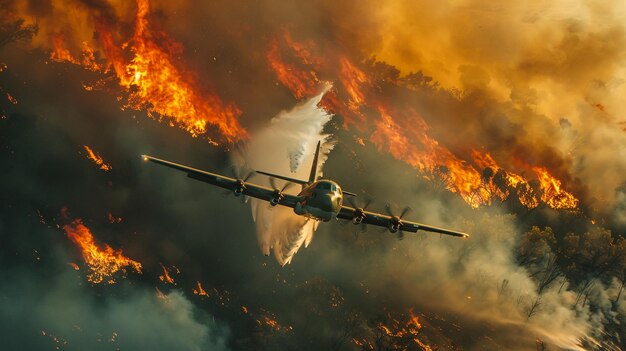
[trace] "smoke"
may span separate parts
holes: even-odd
[[[354,16],[348,16],[340,25],[343,35],[349,35],[360,52],[398,69],[401,77],[419,71],[430,78],[439,90],[451,92],[461,101],[461,108],[439,107],[437,102],[429,101],[430,108],[423,112],[431,126],[453,150],[465,150],[468,144],[482,145],[510,169],[517,170],[516,160],[532,164],[547,164],[572,186],[580,179],[583,186],[576,185],[578,194],[584,195],[587,190],[594,206],[606,214],[617,202],[614,190],[624,182],[626,139],[619,125],[626,110],[622,97],[626,92],[624,82],[626,78],[626,28],[622,19],[626,11],[623,4],[610,5],[580,1],[539,1],[494,4],[488,1],[468,0],[453,4],[398,0],[387,2],[381,7],[363,5]],[[571,122],[569,131],[559,127],[562,117]],[[462,125],[454,124],[460,118],[464,119]],[[573,133],[577,135],[574,141],[569,136]],[[507,147],[492,147],[505,143]]]
[[[146,347],[155,350],[167,350],[176,349],[193,351],[206,350],[227,350],[226,341],[229,337],[228,329],[197,308],[179,291],[173,290],[161,299],[153,289],[132,286],[130,282],[122,282],[115,291],[101,290],[102,296],[93,295],[93,286],[78,283],[83,279],[81,272],[69,269],[66,263],[69,259],[61,248],[55,245],[52,255],[47,255],[44,259],[52,273],[45,277],[37,277],[36,269],[28,268],[1,269],[2,276],[12,284],[3,284],[0,288],[0,332],[5,348],[30,350],[55,348],[66,350],[82,350],[86,348],[94,350],[127,349],[138,349]]]
[[[235,163],[243,163],[245,167],[304,180],[308,179],[310,168],[317,143],[322,142],[317,172],[318,176],[322,177],[322,168],[333,146],[329,134],[323,134],[324,125],[333,117],[318,106],[323,97],[331,86],[327,83],[318,95],[300,103],[290,110],[281,112],[271,120],[268,126],[255,132],[244,147],[241,154],[234,154]],[[318,225],[317,221],[293,214],[293,209],[281,206],[272,207],[265,201],[250,198],[252,213],[256,226],[258,242],[262,252],[267,256],[272,248],[277,261],[282,265],[289,263],[302,245],[308,246]],[[286,188],[286,194],[297,194],[299,185],[292,184]],[[256,177],[256,183],[272,186],[267,178]],[[285,186],[277,182],[279,188]]]
[[[310,244],[317,223],[297,217],[289,209],[251,200],[254,223],[235,199],[218,197],[219,191],[171,171],[138,164],[138,155],[144,152],[222,174],[229,155],[175,129],[167,128],[132,111],[119,111],[121,105],[111,95],[81,89],[94,80],[90,72],[46,60],[60,33],[68,49],[77,57],[85,40],[97,50],[100,36],[83,4],[109,4],[114,36],[120,44],[131,36],[136,9],[132,2],[74,2],[56,1],[14,1],[22,17],[41,26],[36,39],[24,50],[9,46],[1,52],[9,67],[2,72],[0,85],[18,99],[18,105],[7,107],[7,119],[2,119],[2,163],[9,166],[2,183],[2,263],[30,266],[34,249],[44,253],[65,237],[41,234],[37,210],[54,214],[64,205],[77,210],[86,221],[100,221],[109,210],[125,218],[120,225],[102,225],[101,239],[129,253],[147,267],[139,287],[122,296],[109,296],[117,287],[126,292],[123,278],[102,297],[98,288],[84,287],[84,277],[50,275],[39,265],[30,272],[9,273],[1,290],[4,337],[17,345],[45,327],[75,343],[78,335],[66,326],[83,317],[74,312],[66,321],[51,318],[73,304],[88,312],[92,331],[118,331],[120,342],[136,328],[138,336],[148,335],[144,325],[159,331],[157,339],[169,348],[223,348],[225,338],[256,349],[272,343],[257,337],[257,321],[242,316],[240,304],[257,311],[271,309],[282,323],[294,326],[288,345],[278,343],[274,349],[328,349],[327,341],[344,330],[345,311],[357,311],[362,320],[414,307],[426,316],[446,317],[440,345],[451,348],[450,338],[463,349],[534,349],[535,336],[565,348],[578,349],[579,337],[602,337],[605,322],[619,320],[626,312],[623,298],[613,307],[618,282],[597,282],[588,297],[593,306],[573,308],[577,287],[561,281],[538,295],[530,272],[516,264],[512,252],[524,226],[549,216],[564,232],[584,230],[588,224],[572,225],[571,214],[522,209],[516,217],[502,214],[496,202],[491,209],[472,210],[454,195],[432,189],[442,184],[415,176],[416,170],[396,161],[367,142],[378,115],[368,106],[361,109],[364,123],[334,134],[337,144],[323,170],[352,192],[366,191],[376,200],[370,210],[381,211],[383,202],[394,201],[415,209],[407,218],[470,232],[470,240],[465,241],[428,234],[406,235],[402,242],[371,227],[366,233],[335,223],[320,224],[312,248],[301,252],[291,266],[277,267],[258,255],[253,230],[263,254],[273,252],[280,265],[290,262],[298,248]],[[286,30],[326,66],[316,73],[322,79],[335,80],[343,55],[372,79],[364,99],[390,103],[398,126],[415,124],[411,108],[428,124],[431,138],[464,160],[471,148],[490,153],[503,167],[523,175],[524,165],[546,166],[586,204],[621,223],[626,223],[624,132],[624,51],[623,6],[564,1],[491,4],[480,0],[449,4],[397,1],[379,3],[317,1],[295,4],[268,0],[249,5],[220,1],[195,5],[154,1],[150,18],[185,47],[181,54],[202,83],[243,110],[242,123],[252,135],[237,163],[246,167],[306,179],[316,141],[323,139],[326,155],[333,146],[323,127],[331,117],[317,106],[323,94],[305,100],[289,111],[278,112],[295,102],[264,61],[269,43]],[[189,281],[226,287],[232,292],[234,309],[221,312],[232,330],[197,316],[211,307],[173,292],[168,297],[179,314],[154,298],[152,280],[160,262],[178,265]],[[302,289],[318,278],[343,295],[339,309],[323,301],[295,307],[293,303],[322,295]],[[80,153],[84,145],[91,145],[114,169],[104,175]],[[13,324],[30,319],[46,322],[21,334]],[[435,321],[423,328],[424,335],[439,335]],[[342,82],[335,81],[338,98],[348,100]],[[189,293],[189,283],[176,276],[179,287]],[[270,185],[266,178],[258,175],[250,181]],[[143,348],[130,340],[127,348]]]
[[[431,197],[427,188],[418,188],[416,193],[410,193],[412,175],[407,175],[402,167],[384,162],[374,156],[362,156],[372,150],[363,150],[359,157],[366,174],[378,168],[386,171],[369,175],[367,190],[374,199],[372,210],[381,210],[379,202],[397,199],[415,210],[408,216],[421,222],[466,230],[471,236],[469,240],[462,240],[421,232],[415,235],[407,233],[401,242],[371,226],[354,241],[352,225],[340,231],[341,235],[333,235],[320,251],[323,256],[318,258],[329,269],[344,268],[337,279],[355,280],[362,279],[375,298],[395,303],[417,306],[420,310],[444,311],[463,316],[464,324],[485,324],[497,330],[493,348],[525,349],[524,342],[535,337],[565,349],[582,350],[581,339],[593,336],[595,332],[602,329],[602,323],[593,320],[595,313],[588,310],[578,311],[570,309],[576,294],[556,284],[540,295],[530,273],[516,263],[513,251],[521,234],[514,215],[505,215],[495,208],[477,213],[461,203]],[[365,187],[362,180],[352,176],[349,186],[354,187]],[[335,248],[335,239],[352,248]],[[334,232],[339,227],[335,224],[333,229],[325,229]],[[519,346],[511,346],[519,341]]]

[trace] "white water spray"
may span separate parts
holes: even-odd
[[[322,141],[318,166],[318,175],[321,175],[322,168],[334,144],[328,141],[331,136],[323,133],[323,126],[333,117],[318,106],[323,96],[332,86],[327,83],[318,95],[297,105],[289,111],[283,111],[273,118],[268,126],[254,133],[234,162],[240,164],[244,163],[246,167],[300,179],[307,179],[317,142]],[[271,207],[265,200],[250,199],[252,213],[257,229],[257,238],[262,252],[267,256],[272,248],[277,260],[282,266],[290,262],[293,256],[302,245],[308,247],[319,222],[295,214],[291,208],[280,206]],[[258,175],[254,179],[255,184],[270,185],[267,177]],[[300,190],[299,185],[294,184],[285,190],[285,193],[295,194]],[[284,183],[278,179],[277,184],[281,188]]]

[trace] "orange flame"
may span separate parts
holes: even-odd
[[[383,105],[377,106],[381,119],[377,124],[376,129],[370,140],[380,149],[386,151],[396,158],[404,161],[421,171],[429,174],[436,175],[444,182],[444,186],[449,190],[458,194],[471,206],[475,208],[489,202],[489,195],[482,186],[481,176],[476,170],[437,142],[427,134],[428,127],[425,121],[413,111],[411,117],[403,119],[406,123],[400,124],[395,120]]]
[[[331,60],[326,61],[313,57],[313,44],[298,44],[286,31],[282,37],[275,38],[271,41],[267,55],[267,59],[279,82],[289,89],[297,100],[317,93],[318,71],[335,74],[340,82],[325,96],[320,105],[330,112],[341,114],[344,119],[344,128],[353,125],[359,130],[365,131],[372,127],[374,131],[369,140],[382,151],[388,152],[394,157],[407,163],[427,175],[427,179],[440,181],[446,189],[459,194],[464,201],[474,208],[485,205],[490,205],[495,198],[505,201],[513,192],[522,204],[529,208],[536,208],[541,200],[553,208],[576,208],[578,201],[572,194],[562,190],[559,181],[536,168],[526,166],[525,170],[535,172],[539,178],[542,194],[541,198],[527,179],[518,174],[502,169],[488,153],[482,154],[472,149],[471,158],[475,167],[430,136],[428,124],[413,110],[397,112],[380,99],[374,79],[350,60],[347,56],[338,56],[339,68],[323,67]],[[375,112],[364,116],[364,107],[368,107]],[[384,83],[401,86],[399,82],[392,79]],[[401,114],[403,118],[398,118],[393,114]],[[281,48],[286,49],[284,54]]]
[[[85,149],[87,153],[87,157],[91,160],[97,165],[98,165],[100,169],[105,171],[109,171],[113,168],[107,163],[106,163],[102,157],[94,152],[91,148],[86,145],[84,145],[84,149]]]
[[[319,82],[316,73],[312,70],[305,71],[297,68],[296,65],[288,63],[281,53],[278,40],[274,39],[270,43],[266,58],[269,66],[275,73],[279,82],[290,90],[294,97],[299,100],[307,96],[313,95],[318,92]],[[303,54],[303,49],[298,46],[291,48],[293,56],[308,57]],[[287,42],[296,43],[292,40]]]
[[[163,282],[170,284],[174,284],[175,283],[174,279],[170,276],[169,271],[161,262],[160,264],[163,270],[163,274],[161,275],[159,275],[159,279]]]
[[[127,267],[139,273],[142,273],[142,264],[124,256],[121,250],[115,250],[106,244],[102,247],[96,243],[92,233],[82,222],[80,219],[75,219],[73,222],[63,227],[64,230],[69,239],[80,248],[83,257],[90,270],[87,276],[88,281],[95,284],[105,281],[110,284],[115,283],[114,274],[121,270],[125,275]]]
[[[261,319],[256,320],[259,325],[264,325],[268,326],[274,330],[277,331],[281,331],[285,332],[292,331],[293,327],[289,325],[285,326],[281,325],[277,320],[266,315],[261,317]]]
[[[407,345],[398,344],[397,346],[395,341],[406,340],[410,340],[420,347],[424,351],[432,351],[431,347],[419,339],[419,333],[422,326],[419,322],[418,316],[414,314],[413,309],[410,309],[408,319],[404,323],[404,316],[400,317],[401,320],[389,317],[390,321],[387,326],[381,322],[376,327],[385,334],[391,341],[393,346],[406,347]],[[366,339],[360,340],[353,339],[353,342],[358,345],[370,345],[373,344]]]
[[[69,50],[65,46],[65,40],[63,35],[57,35],[53,40],[53,51],[51,52],[50,59],[54,61],[61,62],[66,62],[76,64],[80,64],[79,60],[72,56]]]
[[[208,294],[203,288],[200,282],[198,280],[197,283],[197,288],[193,289],[193,293],[196,295],[203,296],[209,296]]]
[[[542,194],[541,199],[551,207],[554,208],[573,209],[577,208],[579,200],[570,193],[561,188],[561,182],[552,176],[550,174],[546,168],[540,167],[532,167],[533,171],[537,174]]]
[[[493,195],[498,197],[504,201],[510,194],[508,188],[512,188],[516,190],[520,203],[529,208],[534,208],[539,205],[539,201],[528,181],[518,174],[504,171],[495,161],[489,153],[482,154],[476,150],[472,150],[472,158],[477,166],[484,170],[489,168],[492,173],[490,178],[482,180],[487,182],[485,186]]]
[[[148,0],[137,0],[138,9],[136,14],[134,35],[128,43],[134,56],[127,64],[106,27],[101,22],[99,27],[105,29],[103,40],[104,48],[118,78],[120,85],[128,90],[129,94],[125,107],[138,110],[146,108],[150,116],[159,120],[161,115],[171,117],[170,125],[178,125],[194,136],[206,133],[208,124],[216,126],[227,141],[231,142],[247,138],[247,133],[239,124],[237,118],[242,112],[232,104],[225,105],[217,95],[201,96],[192,73],[178,67],[171,54],[183,51],[180,44],[173,42],[163,33],[154,33],[151,29],[149,21],[150,5]],[[155,38],[159,38],[158,43]]]
[[[351,111],[360,115],[360,107],[365,104],[365,93],[362,87],[365,84],[370,84],[369,80],[365,73],[353,64],[345,57],[341,58],[340,78],[343,86],[349,97],[347,105]]]
[[[242,113],[235,105],[224,103],[215,93],[203,94],[198,85],[194,74],[174,58],[182,52],[182,46],[172,40],[164,33],[153,30],[149,20],[150,10],[150,0],[136,0],[137,10],[132,38],[120,45],[116,41],[113,34],[115,30],[111,21],[101,18],[101,14],[94,11],[95,26],[107,65],[97,62],[94,49],[87,43],[83,43],[81,59],[74,57],[65,46],[63,36],[58,34],[53,41],[52,60],[82,65],[86,69],[108,74],[111,66],[119,85],[125,92],[125,96],[119,98],[123,103],[123,109],[146,110],[149,117],[160,121],[167,118],[170,126],[178,126],[187,131],[194,137],[207,133],[209,127],[215,127],[225,141],[231,143],[248,137],[248,133],[239,123],[238,118]],[[105,84],[104,80],[93,85],[84,85],[87,91]]]

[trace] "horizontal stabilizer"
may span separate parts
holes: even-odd
[[[261,171],[256,171],[256,173],[257,173],[269,176],[276,178],[282,179],[293,183],[304,185],[308,184],[309,183],[305,180],[301,180],[293,178],[283,176]]]

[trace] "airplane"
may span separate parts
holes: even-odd
[[[365,210],[371,201],[367,202],[363,207],[356,206],[352,199],[358,195],[347,191],[343,191],[337,183],[328,179],[319,179],[317,175],[317,167],[321,142],[318,142],[308,180],[302,180],[260,171],[254,172],[270,177],[271,188],[251,183],[247,181],[254,173],[252,172],[243,178],[233,178],[197,169],[146,155],[142,155],[143,160],[153,162],[167,167],[186,172],[188,177],[197,180],[232,191],[237,198],[242,195],[268,201],[271,206],[281,205],[292,208],[295,214],[326,222],[332,219],[350,220],[354,225],[373,225],[386,228],[392,233],[399,233],[401,239],[404,232],[416,232],[420,230],[464,238],[469,238],[468,234],[461,232],[427,225],[403,219],[409,208],[405,208],[400,215],[394,215],[387,204],[386,208],[388,215],[373,212]],[[286,186],[279,190],[275,185],[274,178],[301,185],[302,189],[297,195],[284,193]],[[347,200],[352,206],[343,205],[344,195],[351,197]]]

